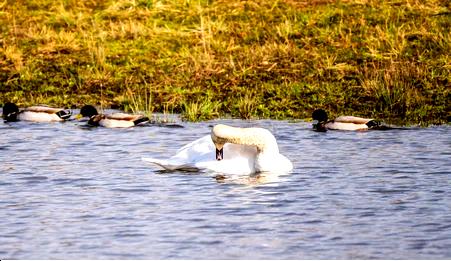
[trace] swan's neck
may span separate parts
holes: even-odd
[[[265,154],[279,153],[278,146],[275,138],[268,130],[261,128],[238,128],[220,124],[214,127],[211,134],[213,142],[218,146],[216,147],[222,147],[226,143],[231,143],[251,146],[255,146],[258,152]]]

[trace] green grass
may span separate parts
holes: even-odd
[[[16,1],[0,0],[0,104],[10,100],[24,106],[40,103],[56,106],[79,107],[86,103],[132,111],[182,113],[184,119],[192,121],[209,119],[224,116],[247,118],[308,118],[315,108],[325,108],[332,115],[351,114],[382,119],[403,124],[419,124],[424,125],[445,123],[451,115],[450,102],[451,5],[447,1],[403,0],[381,1],[362,0],[348,1],[315,0],[311,1],[282,0],[278,1],[150,0],[106,0],[92,1],[56,0]]]

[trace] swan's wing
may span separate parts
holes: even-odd
[[[214,145],[211,139],[211,136],[209,135],[205,135],[205,136],[185,145],[181,148],[177,150],[176,154],[180,153],[183,151],[195,152],[196,151],[202,151],[214,149]]]
[[[215,153],[216,149],[211,139],[211,135],[207,135],[190,143],[184,146],[178,150],[176,154],[170,159],[176,159],[179,161],[183,161],[196,162],[212,160],[216,161],[215,157]],[[224,160],[243,159],[241,158],[248,159],[250,158],[255,159],[257,154],[257,150],[254,146],[250,146],[228,143],[224,145]]]
[[[215,147],[211,139],[211,135],[207,135],[194,141],[186,145],[179,149],[176,153],[171,159],[175,159],[182,162],[194,162],[202,160],[210,154],[214,157],[215,153]]]
[[[192,171],[207,170],[220,173],[229,174],[249,174],[255,172],[254,164],[257,151],[255,147],[235,144],[225,144],[224,149],[224,159],[220,161],[217,161],[215,155],[215,147],[209,134],[186,145],[177,151],[177,154],[166,160],[163,160],[151,158],[142,158],[143,160],[157,165],[167,170],[190,170]]]
[[[184,146],[177,151],[175,155],[166,160],[163,160],[151,158],[142,158],[142,160],[155,164],[167,170],[184,170],[197,171],[201,169],[195,163],[201,162],[205,162],[211,154],[211,158],[214,159],[215,155],[215,148],[210,136],[211,135],[207,135],[190,143]]]

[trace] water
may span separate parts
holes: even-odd
[[[310,123],[262,120],[258,121],[218,120],[201,123],[181,123],[185,128],[150,126],[125,129],[86,128],[78,122],[54,123],[0,123],[0,259],[374,259],[451,259],[451,126],[368,132],[340,132],[316,133],[310,130]],[[210,132],[211,125],[219,122],[240,126],[258,126],[270,129],[278,140],[281,152],[293,161],[295,168],[292,173],[271,179],[248,177],[219,181],[211,173],[163,172],[141,160],[142,156],[165,158],[173,155],[179,147]]]

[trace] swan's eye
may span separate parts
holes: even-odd
[[[223,148],[219,149],[216,149],[216,158],[218,161],[223,159]]]

